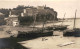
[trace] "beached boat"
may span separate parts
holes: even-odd
[[[63,25],[65,14],[64,15],[63,20],[61,24],[59,25],[54,25],[54,24],[53,22],[53,26],[48,26],[47,29],[50,30],[63,30],[67,29],[67,26],[69,25]]]
[[[64,31],[63,34],[63,36],[73,36],[80,37],[80,28],[76,28],[75,23],[76,25],[76,15],[77,9],[75,12],[74,24],[73,29],[69,29]]]
[[[67,26],[69,25],[54,25],[54,30],[63,30],[67,29]]]
[[[80,28],[75,28],[73,29],[64,31],[63,34],[63,36],[71,36],[80,37]]]
[[[31,38],[38,37],[51,36],[53,35],[53,31],[43,30],[44,31],[40,30],[35,30],[35,31],[23,32],[20,31],[18,35],[18,37],[22,37]],[[23,34],[24,33],[26,34]]]
[[[45,28],[48,30],[63,30],[67,29],[67,26],[69,25],[55,25],[53,26],[49,26]]]
[[[44,20],[45,21],[44,19],[43,23],[43,27],[41,28],[37,28],[36,30],[35,24],[36,18],[36,14],[34,17],[34,21],[33,30],[32,31],[24,32],[19,31],[18,37],[26,37],[30,38],[31,36],[31,38],[35,37],[39,37],[48,36],[52,36],[53,34],[53,30],[46,30],[44,26],[45,24]],[[24,35],[24,33],[25,33],[25,34]]]

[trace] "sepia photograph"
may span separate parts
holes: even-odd
[[[80,14],[79,16],[80,12],[80,0],[0,0],[0,49],[80,49]]]

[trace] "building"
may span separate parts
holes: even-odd
[[[9,17],[4,19],[6,20],[6,22],[8,26],[15,26],[13,27],[18,26],[19,26],[19,24],[18,15],[12,15],[10,10]]]
[[[36,21],[39,22],[43,22],[44,20],[48,21],[57,20],[57,13],[58,12],[54,11],[55,10],[49,7],[46,7],[46,5],[44,6],[39,6],[37,7],[29,6],[25,8],[21,9],[15,9],[17,10],[13,9],[9,12],[9,17],[4,19],[6,20],[8,26],[18,26],[24,24],[22,25],[27,25],[28,23],[28,25],[32,24],[34,21],[36,17]],[[29,23],[30,23],[31,24],[29,24]]]
[[[43,18],[42,15],[47,16],[47,18],[48,18],[47,21],[49,19],[49,20],[57,20],[57,12],[53,10],[55,10],[49,7],[46,7],[46,5],[45,6],[38,6],[38,7],[29,7],[29,8],[25,8],[25,9],[23,9],[23,12],[21,14],[22,17],[27,17],[27,16],[35,16],[36,15],[37,17],[42,19]],[[42,17],[42,18],[41,17]]]
[[[37,9],[35,8],[31,8],[33,7],[29,8],[23,9],[23,12],[21,14],[22,17],[29,16],[33,16],[37,13]]]
[[[38,6],[37,9],[44,9],[46,7],[42,6]]]

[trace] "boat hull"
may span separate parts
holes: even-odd
[[[24,34],[18,34],[17,38],[18,37],[22,37],[31,38],[41,37],[48,36],[52,36],[53,35],[53,31],[50,31],[46,32],[27,32],[29,33],[25,32],[21,32],[21,33],[26,33]],[[20,33],[20,32],[19,32],[19,33]]]
[[[71,36],[80,37],[80,29],[74,29],[72,30],[67,30],[63,32],[63,36]]]

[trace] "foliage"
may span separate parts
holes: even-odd
[[[7,17],[8,17],[9,13],[9,10],[11,9],[0,9],[0,12],[6,15],[4,16]]]
[[[19,17],[20,23],[22,25],[28,25],[32,24],[34,20],[32,16],[29,16],[25,17]]]

